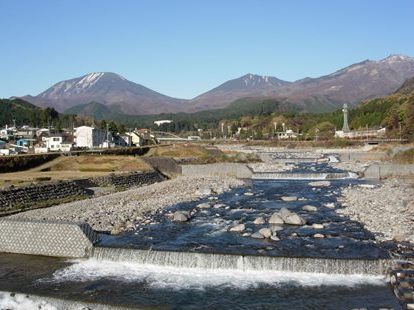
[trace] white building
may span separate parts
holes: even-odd
[[[127,132],[124,134],[130,137],[130,144],[134,146],[140,146],[144,145],[144,138],[143,140],[142,136],[135,132]]]
[[[73,143],[63,136],[64,135],[58,134],[53,134],[49,136],[43,136],[42,139],[42,145],[35,150],[35,153],[42,153],[51,151],[51,152],[58,151],[67,152],[71,151],[73,147]]]
[[[276,131],[275,135],[277,138],[278,139],[292,139],[297,138],[297,135],[293,130],[289,129],[285,130],[287,131],[277,132]]]
[[[10,128],[9,128],[6,126],[5,128],[0,130],[0,139],[9,140],[13,138],[15,138],[14,137],[16,130],[14,127]]]
[[[74,137],[75,135],[74,141],[77,147],[95,148],[102,147],[111,143],[112,141],[112,135],[105,130],[99,129],[93,127],[87,126],[81,126],[76,128],[75,129]]]
[[[154,125],[155,123],[158,127],[159,126],[163,124],[168,124],[173,122],[173,120],[157,120],[159,121],[154,121]]]

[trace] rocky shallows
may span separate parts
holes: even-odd
[[[121,192],[115,193],[100,197],[60,205],[48,208],[32,210],[11,216],[14,218],[21,218],[41,220],[53,220],[83,222],[90,224],[93,229],[99,231],[107,231],[115,234],[129,230],[134,230],[137,222],[142,223],[151,224],[150,215],[155,214],[166,207],[185,202],[192,201],[211,195],[217,195],[236,187],[242,186],[244,182],[234,178],[212,177],[178,177],[178,178]],[[177,213],[175,219],[179,222],[187,221],[191,216],[191,214],[181,213]]]
[[[376,239],[380,241],[385,241],[390,240],[411,242],[414,245],[414,180],[400,179],[388,179],[377,185],[365,184],[357,185],[349,187],[343,189],[341,199],[343,208],[338,210],[337,212],[348,216],[352,219],[363,223],[366,229],[374,233]]]

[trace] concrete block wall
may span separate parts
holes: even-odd
[[[182,171],[182,175],[189,176],[229,176],[239,178],[251,178],[253,174],[252,170],[248,166],[244,164],[236,163],[214,163],[216,164],[196,165],[182,165],[181,167]]]
[[[91,228],[88,224],[81,224],[62,222],[42,221],[2,218],[0,221],[0,252],[50,256],[59,257],[68,257],[72,258],[89,257],[92,252],[93,246],[98,240],[98,236]]]

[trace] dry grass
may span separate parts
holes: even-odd
[[[106,175],[110,173],[122,173],[136,171],[148,171],[152,168],[140,158],[132,156],[122,156],[110,155],[106,156],[92,155],[67,157],[63,156],[30,170],[11,173],[4,173],[0,174],[0,186],[12,185],[19,186],[27,185],[28,183],[46,181],[53,181],[79,179]]]
[[[111,155],[109,156],[90,155],[86,156],[63,157],[60,161],[52,162],[47,169],[50,171],[69,171],[92,172],[118,172],[141,171],[146,171],[151,170],[151,167],[139,158],[132,156],[119,156]],[[45,170],[45,167],[39,167],[35,170]]]
[[[175,157],[179,158],[180,157],[197,157],[206,156],[210,154],[209,150],[202,146],[193,144],[186,143],[184,144],[174,144],[169,146],[158,148],[154,148],[150,150],[147,156],[156,156]]]

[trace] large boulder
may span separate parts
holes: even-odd
[[[266,238],[270,238],[272,235],[272,231],[268,228],[263,228],[259,230],[259,232],[262,236]]]
[[[298,199],[298,197],[294,196],[282,196],[281,199],[282,201],[289,202],[297,201]]]
[[[211,207],[211,206],[210,204],[205,202],[206,203],[201,203],[196,206],[201,209],[206,209]]]
[[[173,216],[173,221],[178,222],[185,222],[189,220],[189,217],[187,213],[182,211],[176,211]]]
[[[313,182],[309,182],[308,185],[314,187],[327,187],[331,185],[330,181],[315,181]]]
[[[309,212],[315,212],[317,211],[317,207],[310,205],[306,205],[302,207],[302,210]]]
[[[253,238],[258,239],[264,239],[264,237],[261,233],[257,232],[256,232],[250,236]]]
[[[292,214],[286,217],[285,222],[286,224],[293,225],[302,225],[306,224],[306,220],[300,216],[292,213]]]
[[[284,207],[280,209],[279,214],[283,220],[284,220],[293,213],[286,208]]]
[[[324,229],[324,225],[322,224],[314,223],[313,225],[312,223],[312,228],[315,229]]]
[[[230,228],[230,231],[233,232],[240,232],[244,231],[246,227],[245,228],[245,224],[240,224],[236,225]]]
[[[265,221],[263,217],[259,217],[257,218],[252,222],[256,225],[266,224],[265,223]]]
[[[268,221],[269,224],[284,224],[284,220],[283,219],[279,214],[280,213],[274,213],[270,218]]]

